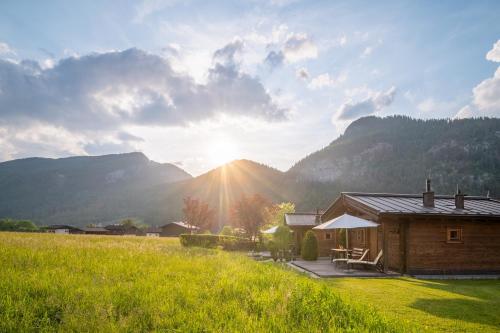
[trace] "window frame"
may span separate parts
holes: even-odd
[[[325,232],[325,240],[330,240],[334,237],[332,237],[332,233],[330,232]]]
[[[446,242],[449,243],[463,243],[463,227],[461,226],[448,226],[446,229]],[[456,238],[452,238],[451,235],[452,232],[456,232],[457,233],[457,237]]]

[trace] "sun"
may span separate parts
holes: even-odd
[[[227,141],[218,141],[210,144],[208,149],[208,153],[210,161],[214,164],[219,165],[225,164],[234,160],[238,158],[238,150],[235,144]]]

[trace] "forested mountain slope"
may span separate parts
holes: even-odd
[[[452,194],[458,185],[466,194],[485,195],[489,191],[492,197],[500,197],[500,119],[430,120],[426,121],[397,116],[385,118],[366,117],[353,122],[342,135],[324,148],[306,157],[285,172],[248,160],[234,161],[194,178],[174,165],[153,162],[141,153],[55,159],[31,158],[0,163],[0,218],[6,217],[30,219],[39,224],[63,223],[83,226],[89,223],[106,223],[129,217],[137,218],[151,225],[157,225],[182,218],[182,199],[189,196],[209,202],[219,213],[219,224],[228,223],[230,206],[244,194],[251,195],[258,193],[274,202],[293,201],[300,211],[311,211],[328,206],[341,191],[422,193],[425,178],[431,176],[435,192],[442,194]]]
[[[168,188],[170,183],[191,178],[190,174],[171,164],[162,164],[151,161],[141,152],[115,155],[70,157],[58,159],[32,158],[9,161],[0,164],[0,217],[22,218],[31,219],[38,223],[66,223],[78,225],[116,219],[133,215],[142,198],[135,196],[146,189],[160,184]]]
[[[492,196],[500,196],[500,119],[427,120],[418,120],[400,116],[386,118],[366,117],[353,122],[346,130],[344,134],[325,148],[310,155],[300,161],[288,171],[288,176],[301,183],[318,183],[317,187],[309,185],[308,195],[318,196],[317,192],[325,189],[325,184],[329,184],[329,191],[359,191],[376,192],[419,193],[423,190],[425,177],[431,176],[434,190],[438,193],[452,194],[458,184],[467,194],[484,195],[489,191]],[[301,202],[307,206],[313,203]]]

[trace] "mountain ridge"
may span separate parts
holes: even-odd
[[[188,196],[197,197],[210,203],[219,213],[219,226],[228,223],[230,206],[243,195],[259,193],[273,202],[294,201],[298,210],[309,211],[327,207],[341,191],[415,193],[422,192],[424,180],[430,173],[436,194],[452,194],[458,185],[468,194],[500,196],[500,119],[486,118],[459,120],[418,120],[402,116],[384,118],[370,117],[361,118],[352,123],[343,134],[323,148],[304,157],[285,172],[251,160],[236,160],[194,177],[175,165],[153,162],[140,152],[87,157],[81,156],[57,159],[31,158],[0,163],[0,186],[5,190],[0,195],[0,217],[30,218],[39,223],[60,223],[72,221],[77,225],[134,217],[154,226],[182,216],[182,199]],[[41,178],[36,176],[43,168],[29,169],[30,164],[66,165],[62,178],[56,168],[45,170]],[[86,168],[92,168],[98,177],[86,175]],[[14,171],[15,178],[8,171],[10,165]],[[172,178],[164,177],[164,173],[173,174]]]

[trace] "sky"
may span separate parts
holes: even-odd
[[[141,1],[5,1],[0,1],[0,161],[36,156],[53,158],[77,155],[95,155],[142,151],[153,161],[173,163],[196,176],[233,159],[251,159],[285,171],[306,155],[326,146],[340,135],[352,121],[367,115],[385,116],[399,114],[419,118],[500,117],[500,1],[311,1],[286,0],[210,1],[145,0]]]

